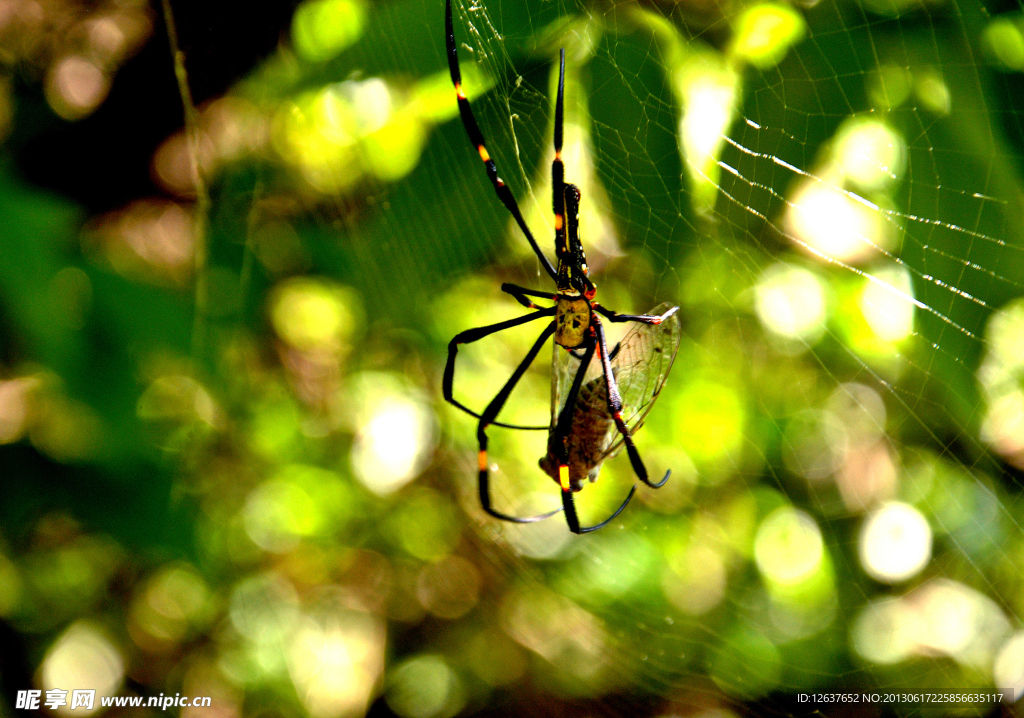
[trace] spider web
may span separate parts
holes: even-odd
[[[1019,498],[1024,456],[1024,184],[1021,173],[1024,18],[1019,7],[958,0],[712,4],[455,1],[453,22],[465,89],[490,151],[544,251],[553,256],[550,174],[558,48],[566,49],[565,176],[582,190],[580,232],[601,305],[625,314],[678,305],[682,340],[669,378],[652,406],[642,357],[631,358],[644,425],[634,438],[651,477],[674,471],[664,488],[639,487],[631,505],[604,530],[576,538],[559,517],[527,525],[503,524],[482,512],[476,480],[479,424],[440,399],[451,337],[529,311],[498,289],[503,281],[552,292],[552,283],[496,196],[459,120],[444,55],[443,4],[434,0],[305,0],[280,48],[225,96],[186,109],[186,130],[168,137],[150,160],[160,194],[88,220],[81,258],[39,258],[38,232],[3,229],[12,324],[37,328],[37,362],[0,384],[0,441],[26,459],[6,485],[24,492],[38,452],[53,464],[86,466],[148,498],[112,512],[160,549],[134,553],[75,518],[87,502],[76,497],[61,515],[17,519],[34,539],[0,545],[0,612],[38,661],[43,688],[90,666],[112,687],[129,677],[154,694],[216,695],[221,711],[446,718],[456,715],[794,715],[849,713],[850,703],[801,702],[799,694],[852,694],[860,711],[989,713],[993,701],[927,703],[917,694],[1005,694],[1006,711],[1024,687],[1024,509]],[[487,465],[494,509],[523,517],[560,509],[558,486],[538,468],[548,433],[490,426]],[[543,329],[538,321],[458,347],[453,396],[479,413],[496,396]],[[111,81],[122,56],[99,53],[110,27],[76,7],[74,41],[97,45],[63,58],[41,94],[70,124],[98,107],[105,94],[79,94],[90,78]],[[545,428],[551,419],[552,367],[567,363],[559,348],[544,348],[502,408],[499,421]],[[597,524],[619,507],[635,478],[627,456],[615,456],[575,498],[583,525]],[[180,521],[193,554],[163,538],[165,518],[137,519],[132,508],[167,503],[167,487],[196,514]],[[26,226],[47,228],[52,207],[11,180],[6,195]],[[172,480],[142,493],[138,456]],[[182,88],[196,48],[172,53]],[[72,239],[79,228],[71,212],[52,221]],[[607,322],[610,347],[630,328]],[[0,130],[24,129],[0,111]],[[36,311],[42,285],[54,308]],[[37,16],[27,1],[19,23]]]
[[[1016,346],[1021,287],[1020,123],[1012,92],[1019,84],[992,30],[1018,18],[981,5],[813,4],[796,9],[805,24],[799,38],[769,60],[737,50],[747,9],[678,8],[673,30],[637,11],[558,3],[557,12],[524,18],[503,6],[474,2],[457,8],[456,35],[463,64],[477,62],[499,83],[486,97],[470,96],[502,175],[519,196],[533,228],[545,220],[554,47],[567,46],[567,107],[567,173],[611,222],[584,215],[581,231],[602,292],[622,286],[634,303],[619,311],[643,311],[659,299],[679,302],[690,349],[682,349],[664,398],[638,442],[650,463],[693,446],[680,482],[693,484],[659,511],[656,492],[642,498],[651,512],[621,533],[572,544],[569,562],[547,567],[544,584],[603,623],[602,644],[575,673],[599,684],[670,697],[676,710],[714,710],[732,698],[768,699],[760,709],[789,713],[835,706],[797,706],[794,694],[838,690],[900,693],[1016,689],[1010,636],[1020,628],[1021,540],[1018,470],[1020,389]],[[712,402],[734,400],[738,391],[746,405],[740,446],[702,453],[696,440],[657,415],[691,411],[729,427]],[[887,525],[908,541],[885,544],[896,555],[908,550],[920,515],[930,527],[926,566],[887,576],[883,559],[870,557],[871,529],[903,512],[910,518]],[[782,566],[794,545],[820,534],[829,578],[797,580]],[[762,523],[757,536],[736,536],[727,514],[740,510],[739,492]],[[526,275],[538,272],[511,224],[507,249],[522,256]],[[632,594],[662,569],[662,595]],[[730,587],[700,606],[702,590],[720,579]],[[628,466],[603,479],[628,486]],[[964,610],[976,611],[974,628],[950,638],[964,627]],[[963,519],[983,506],[984,520]],[[928,710],[918,702],[898,711]]]

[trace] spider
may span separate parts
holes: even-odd
[[[626,315],[609,310],[595,301],[596,287],[591,280],[579,234],[579,210],[581,194],[577,186],[564,182],[564,166],[561,156],[563,140],[565,51],[560,51],[559,78],[556,101],[552,173],[556,266],[542,252],[524,219],[511,190],[499,176],[462,86],[453,26],[451,0],[446,0],[445,25],[448,63],[463,126],[478,153],[496,193],[522,231],[546,273],[556,282],[554,294],[503,282],[501,289],[533,312],[517,318],[461,332],[450,341],[443,379],[443,396],[448,402],[478,419],[477,437],[479,445],[479,497],[484,512],[500,520],[517,523],[533,523],[563,511],[571,531],[581,535],[604,527],[621,513],[635,493],[636,484],[612,515],[594,526],[581,526],[572,494],[582,488],[582,477],[594,478],[603,458],[624,443],[635,475],[646,485],[658,489],[669,479],[670,471],[656,484],[650,480],[623,415],[623,403],[613,364],[625,342],[610,353],[600,315],[612,322],[634,322],[655,328],[671,318],[675,340],[671,353],[673,359],[678,341],[676,306],[658,315]],[[541,461],[542,468],[559,482],[563,506],[547,513],[528,517],[511,516],[494,509],[490,503],[487,428],[493,426],[520,429],[549,429],[548,453]],[[471,343],[495,333],[544,318],[552,318],[509,379],[481,413],[475,412],[453,398],[452,387],[458,345]],[[555,344],[565,350],[567,362],[578,363],[568,393],[557,381],[554,392],[551,427],[530,427],[504,423],[496,420],[508,397],[548,339],[553,336]],[[583,383],[595,354],[600,367],[601,377]],[[641,419],[657,394],[655,390],[635,415]],[[621,439],[611,448],[604,447],[606,437],[614,431]],[[553,306],[539,308],[530,297],[554,302]],[[671,364],[671,358],[658,379],[658,391]],[[561,394],[565,396],[564,406],[558,407]],[[600,446],[590,446],[601,437]]]

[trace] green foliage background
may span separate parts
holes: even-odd
[[[545,248],[553,57],[566,46],[569,174],[584,190],[584,238],[604,305],[628,313],[677,302],[685,336],[667,387],[637,441],[653,475],[675,469],[664,490],[645,490],[607,530],[574,538],[559,517],[528,527],[499,525],[480,511],[475,492],[475,423],[441,401],[440,382],[450,338],[461,330],[521,315],[521,307],[497,290],[503,280],[543,287],[545,278],[493,193],[460,124],[444,58],[443,7],[432,1],[307,0],[293,10],[278,45],[228,88],[192,100],[173,91],[174,65],[131,60],[168,47],[163,5],[53,3],[0,22],[0,661],[1,716],[15,715],[18,690],[96,688],[113,695],[211,695],[215,710],[248,715],[639,715],[839,713],[846,706],[798,704],[798,692],[1006,693],[1024,684],[1024,535],[1019,497],[1021,389],[1021,110],[1024,28],[1019,8],[956,2],[688,3],[482,3],[456,5],[455,29],[469,96],[499,168]],[[118,128],[103,97],[138,66],[157,74],[187,122],[131,158],[140,182],[128,192],[101,160],[87,173],[57,153],[41,169],[31,159],[75,126]],[[557,489],[537,468],[544,434],[492,430],[496,504],[524,515],[557,507]],[[881,227],[850,256],[831,255],[797,226],[802,191],[823,187]],[[479,409],[495,394],[537,335],[527,327],[460,351],[455,394]],[[895,505],[905,521],[880,541],[897,558],[924,545],[908,533],[924,526],[928,544],[922,565],[900,578],[882,576],[864,554],[870,522]],[[598,522],[620,503],[633,477],[620,456],[578,498],[584,522]],[[550,380],[546,359],[528,372],[502,419],[547,424]],[[203,59],[202,12],[180,13],[178,69],[195,86]],[[890,312],[913,316],[905,334],[880,336],[864,308],[870,287],[882,285]],[[883,132],[894,162],[881,168],[868,145],[844,156],[842,138],[862,127]],[[897,713],[1017,711],[1011,702],[895,705]],[[686,117],[722,115],[701,155],[684,131]],[[772,312],[806,310],[819,298],[821,315],[803,329]],[[811,287],[780,304],[770,288]],[[848,167],[864,156],[873,185]]]

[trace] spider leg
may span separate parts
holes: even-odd
[[[560,289],[572,286],[591,300],[597,289],[589,278],[585,256],[579,240],[579,210],[581,195],[579,188],[575,185],[564,181],[564,166],[562,157],[564,126],[564,90],[565,52],[563,48],[560,53],[559,76],[555,115],[554,142],[555,155],[552,165],[552,182],[556,253],[559,275],[556,281]]]
[[[510,516],[499,512],[492,508],[489,493],[489,469],[487,456],[488,438],[486,432],[488,426],[494,424],[494,420],[504,405],[513,389],[537,355],[541,348],[555,331],[555,325],[553,321],[544,330],[503,387],[485,409],[480,418],[477,433],[479,445],[479,495],[482,507],[487,514],[499,519],[516,523],[531,523],[545,519],[563,510],[560,508],[538,516],[522,518]]]
[[[653,483],[649,480],[647,471],[636,448],[625,422],[622,417],[622,403],[618,386],[612,368],[603,327],[597,317],[593,315],[593,323],[595,327],[598,339],[599,349],[607,391],[608,409],[626,446],[628,455],[633,468],[639,479],[652,488],[659,488],[666,483],[672,471],[668,470],[662,480],[657,483]]]
[[[529,289],[510,283],[504,283],[500,286],[502,291],[511,295],[521,304],[527,308],[536,309],[540,308],[527,298],[531,296],[544,299],[551,301],[557,301],[557,294]]]
[[[678,307],[671,308],[662,315],[630,315],[620,314],[604,307],[594,302],[593,306],[595,310],[607,318],[608,320],[616,323],[630,321],[656,325],[660,324],[674,314],[678,309]]]
[[[549,307],[524,316],[482,327],[466,330],[456,335],[449,344],[448,351],[448,357],[443,376],[442,389],[445,400],[461,410],[478,419],[483,417],[453,398],[453,383],[456,357],[458,350],[458,345],[475,342],[494,333],[528,323],[539,318],[552,316],[555,312],[555,307]],[[491,421],[492,425],[515,429],[536,430],[548,430],[547,426],[523,426]]]
[[[451,0],[446,0],[445,18],[446,44],[450,74],[456,93],[462,122],[469,137],[484,163],[487,174],[497,195],[523,232],[544,269],[554,280],[557,276],[554,267],[539,247],[534,237],[526,224],[519,207],[511,191],[497,173],[496,165],[487,152],[483,135],[476,121],[461,85],[461,76],[453,28]]]
[[[563,145],[564,110],[564,86],[565,52],[563,47],[560,51],[559,78],[555,110],[554,143],[555,156],[552,165],[552,189],[553,197],[552,201],[555,220],[555,232],[556,254],[563,251],[566,246],[566,232],[564,186],[564,164],[561,157]]]
[[[633,497],[636,489],[635,483],[624,501],[612,515],[603,521],[595,525],[587,527],[580,526],[576,512],[571,490],[562,492],[563,507],[565,512],[566,519],[570,529],[573,533],[580,534],[592,532],[604,527],[617,517],[625,508]]]

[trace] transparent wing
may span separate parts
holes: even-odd
[[[583,349],[571,352],[558,345],[553,344],[551,416],[550,430],[554,430],[560,413],[563,408],[574,379],[579,369],[584,353]],[[601,375],[601,367],[596,350],[585,375],[585,383]]]
[[[681,330],[676,313],[659,325],[635,324],[621,342],[611,362],[623,404],[623,417],[632,436],[640,428],[665,384],[678,350],[681,334]],[[622,444],[621,435],[614,431],[608,438],[609,446],[603,451],[603,458],[615,452]],[[660,315],[669,309],[670,305],[662,303],[647,313],[653,315]]]

